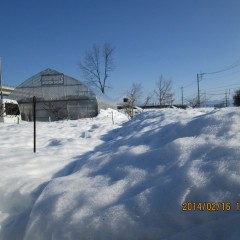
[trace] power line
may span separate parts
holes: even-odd
[[[223,88],[225,88],[223,89],[228,88],[232,86],[240,86],[240,84],[230,84],[228,85],[221,86],[217,87],[214,87],[206,89],[207,90],[212,89],[216,89]]]
[[[236,71],[234,72],[220,76],[210,77],[203,77],[206,79],[214,79],[225,78],[236,74],[240,73],[240,71]]]
[[[237,61],[230,65],[226,67],[216,71],[205,73],[201,73],[201,75],[206,75],[206,74],[208,75],[215,74],[223,72],[228,71],[239,66],[240,66],[240,59],[237,60]]]
[[[201,78],[205,75],[209,75],[216,74],[223,72],[228,71],[239,66],[240,66],[240,59],[237,60],[237,61],[230,65],[226,67],[216,71],[204,73],[197,73],[197,106],[200,107],[200,89],[199,82],[203,79]],[[209,96],[214,95],[212,96],[217,95],[223,95],[219,93],[212,94],[209,94]],[[230,91],[229,94],[230,96]],[[227,104],[227,101],[226,102]]]
[[[218,96],[226,94],[224,93],[226,92],[222,93],[210,94],[212,93],[208,94],[210,93],[206,93],[206,95],[211,96]]]
[[[184,86],[181,87],[186,88],[187,88],[193,85],[194,83],[195,85],[195,81],[192,82]]]
[[[206,75],[210,75],[217,74],[219,73],[228,71],[232,69],[240,66],[240,59],[237,60],[237,61],[223,68],[216,71],[202,73],[198,73],[197,76],[197,104],[199,108],[201,103],[200,98],[200,89],[199,82],[202,81],[203,76]],[[230,90],[229,87],[236,86],[240,86],[239,84],[230,84],[228,85],[211,88],[209,88],[205,90],[207,95],[212,96],[218,96],[226,94],[226,88],[228,88]],[[182,103],[183,105],[183,99],[185,99],[183,96],[183,89],[186,88],[187,88],[195,84],[195,81],[192,82],[182,87],[181,86]],[[233,72],[227,75],[215,77],[216,78],[224,77],[238,73],[239,71],[235,72]],[[213,89],[212,91],[208,92],[208,91],[209,89]],[[207,79],[215,79],[213,78],[209,78],[204,77]],[[223,93],[224,89],[221,89],[221,88],[225,88],[225,93],[224,91]],[[231,90],[233,89],[232,87]],[[230,93],[229,91],[229,95]]]

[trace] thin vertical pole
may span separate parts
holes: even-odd
[[[199,74],[197,74],[197,84],[198,90],[198,94],[197,98],[198,96],[197,103],[197,107],[200,107],[200,95],[199,82]]]
[[[33,118],[34,124],[33,143],[33,150],[35,154],[36,150],[36,98],[34,95],[33,100]]]
[[[225,107],[228,107],[228,97],[227,90],[225,90]]]
[[[182,99],[182,108],[183,106],[183,87],[181,87]]]
[[[229,88],[228,97],[228,106],[230,106],[230,90]]]

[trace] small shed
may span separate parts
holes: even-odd
[[[38,121],[54,121],[68,119],[74,120],[81,118],[94,117],[98,115],[100,108],[114,107],[114,104],[104,101],[105,97],[97,94],[88,86],[80,81],[55,70],[49,68],[31,77],[18,86],[8,97],[18,101],[22,116],[22,120],[31,121],[33,120],[33,96],[35,96],[37,100],[36,111],[36,116]]]

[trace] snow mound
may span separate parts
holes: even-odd
[[[193,117],[194,112],[180,111],[176,112],[167,110],[159,112],[155,111],[146,112],[138,116],[132,121],[126,123],[118,132],[114,141],[108,141],[96,147],[92,153],[80,156],[71,175],[53,180],[44,190],[33,207],[24,240],[37,239],[208,239],[236,239],[240,231],[238,226],[239,214],[235,208],[235,204],[239,199],[239,192],[240,182],[239,178],[240,168],[239,160],[240,152],[239,146],[240,134],[239,127],[240,117],[239,110],[227,110],[215,111]],[[183,202],[201,203],[210,202],[226,204],[231,203],[231,211],[224,210],[214,211],[183,211]]]
[[[213,240],[226,239],[239,239],[240,201],[240,165],[239,161],[240,157],[240,110],[236,108],[219,109],[181,110],[171,109],[146,111],[136,116],[133,120],[123,123],[121,128],[115,128],[99,136],[99,141],[95,148],[80,154],[75,154],[74,160],[60,169],[41,189],[30,206],[28,216],[17,215],[28,224],[21,239],[13,235],[12,239],[34,240],[67,239],[71,240],[82,239],[119,239],[154,240],[209,239]],[[62,139],[57,138],[44,148],[54,148],[59,149],[68,144]],[[92,125],[91,129],[102,128],[97,122]],[[8,227],[13,231],[18,232],[12,227]],[[72,136],[73,142],[76,137]]]

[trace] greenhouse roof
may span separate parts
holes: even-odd
[[[35,95],[38,99],[49,100],[58,100],[81,99],[85,98],[92,99],[96,98],[96,94],[85,84],[84,84],[78,80],[71,77],[55,70],[49,68],[36,74],[25,81],[21,84],[11,93],[10,98],[17,100],[21,102],[27,101]]]

